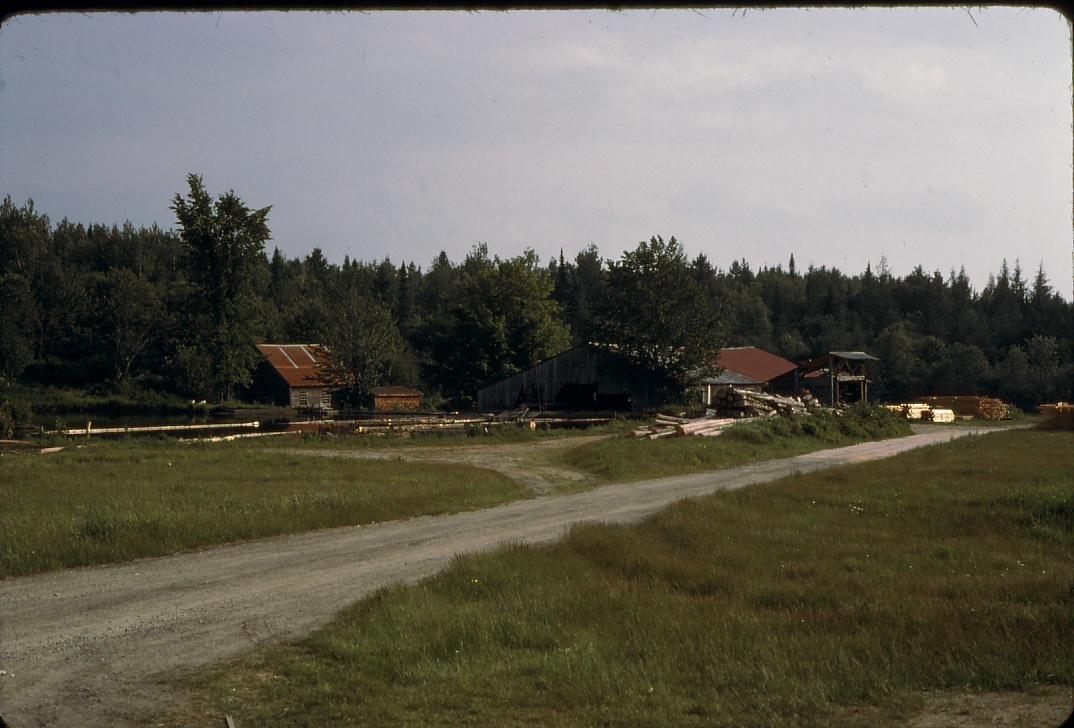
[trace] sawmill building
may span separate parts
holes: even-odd
[[[577,345],[512,376],[482,387],[477,394],[477,408],[481,411],[500,411],[525,406],[533,408],[608,410],[636,410],[659,405],[657,400],[658,383],[632,365],[610,346],[593,343]]]

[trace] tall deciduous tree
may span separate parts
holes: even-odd
[[[95,293],[95,305],[100,314],[97,320],[98,335],[107,341],[115,385],[125,384],[133,363],[148,347],[165,313],[160,291],[149,281],[127,268],[113,268],[98,278]]]
[[[189,192],[185,198],[176,193],[172,206],[180,225],[180,237],[189,257],[193,295],[188,313],[188,338],[183,343],[187,354],[179,360],[197,361],[202,369],[206,361],[210,362],[201,391],[225,399],[230,398],[234,385],[247,384],[259,356],[255,348],[262,318],[262,291],[267,283],[267,263],[265,257],[265,243],[270,237],[267,219],[270,207],[250,210],[232,190],[212,201],[200,175],[190,174],[188,178]]]
[[[328,372],[345,384],[349,404],[358,406],[374,387],[380,385],[404,345],[389,309],[356,286],[342,283],[334,298],[334,314],[325,339],[334,362]]]
[[[624,252],[620,260],[608,263],[607,291],[601,313],[600,333],[604,343],[615,345],[622,354],[659,380],[666,381],[675,394],[681,394],[692,376],[712,367],[725,338],[725,325],[720,310],[691,273],[683,248],[673,236],[667,241],[654,236],[649,242],[641,241],[634,250]]]
[[[512,259],[489,258],[487,248],[484,244],[475,246],[461,267],[459,284],[445,327],[436,332],[429,350],[438,365],[433,375],[444,394],[465,401],[483,385],[527,368],[568,347],[569,337],[559,306],[552,297],[554,282],[549,270],[540,266],[538,256],[531,249]]]
[[[15,272],[0,275],[0,362],[0,388],[9,383],[14,382],[33,358],[33,333],[36,326],[36,309],[31,287],[23,275]]]

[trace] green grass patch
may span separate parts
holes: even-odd
[[[163,725],[215,726],[225,712],[244,726],[367,725],[715,726],[831,726],[848,706],[880,706],[879,724],[900,725],[921,702],[922,691],[940,689],[1015,690],[1074,681],[1068,638],[1074,631],[1074,452],[1069,434],[1022,431],[971,437],[881,461],[820,472],[677,504],[636,526],[581,525],[552,547],[513,547],[457,560],[448,570],[415,586],[390,588],[362,601],[306,640],[257,650],[190,681],[190,699],[172,712]]]
[[[0,577],[172,553],[191,548],[307,530],[482,508],[525,496],[527,491],[500,474],[468,466],[310,457],[234,446],[241,443],[202,445],[153,440],[95,443],[51,455],[0,455]]]
[[[828,447],[837,447],[859,442],[907,435],[911,433],[908,422],[881,408],[851,407],[843,417],[821,412],[808,416],[789,418],[780,417],[738,425],[716,438],[696,437],[667,438],[656,440],[638,439],[628,436],[585,444],[562,453],[564,464],[591,474],[606,482],[620,482],[731,467],[762,460],[792,456]]]

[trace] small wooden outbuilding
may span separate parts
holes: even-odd
[[[332,408],[332,395],[341,387],[330,374],[331,358],[326,348],[316,344],[266,344],[257,347],[265,359],[255,374],[255,389],[258,394],[269,397],[275,404],[302,409],[315,409],[326,410]]]
[[[409,412],[420,411],[422,407],[423,393],[418,390],[403,386],[383,386],[373,388],[371,392],[373,399],[373,412]]]

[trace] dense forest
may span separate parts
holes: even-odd
[[[429,263],[384,260],[329,262],[318,247],[301,259],[267,251],[269,209],[251,210],[232,192],[213,198],[193,174],[186,194],[174,196],[177,230],[51,221],[29,201],[19,206],[8,197],[0,207],[0,387],[59,385],[95,391],[153,391],[215,401],[241,396],[257,358],[254,342],[329,343],[353,381],[356,395],[384,382],[423,388],[431,402],[466,406],[480,386],[529,366],[577,341],[610,341],[673,376],[693,369],[721,345],[756,345],[798,362],[830,350],[863,349],[880,358],[871,392],[883,399],[906,399],[922,394],[994,394],[1028,409],[1043,401],[1072,398],[1072,306],[1053,289],[1042,267],[1028,277],[1019,264],[1003,261],[982,291],[975,291],[963,271],[927,272],[919,267],[903,277],[893,276],[882,259],[854,276],[826,266],[798,270],[792,255],[786,266],[753,269],[744,258],[724,266],[701,255],[689,260],[675,238],[644,241],[609,259],[594,246],[544,262],[532,251],[502,259],[479,244],[460,262],[442,253]]]

